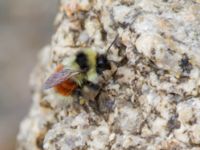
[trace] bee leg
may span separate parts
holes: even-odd
[[[81,87],[79,87],[75,89],[74,94],[75,95],[78,97],[82,96]]]
[[[100,85],[93,83],[89,81],[85,81],[85,84],[90,88],[97,91],[100,90]]]
[[[74,94],[75,95],[77,99],[76,99],[79,104],[80,98],[82,95],[81,88],[79,87],[75,89]]]
[[[83,88],[79,87],[74,91],[74,95],[75,95],[77,99],[76,100],[78,104],[83,105],[86,103],[86,100],[83,98],[82,89]]]

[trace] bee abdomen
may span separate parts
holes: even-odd
[[[56,92],[64,96],[68,96],[72,94],[73,92],[77,87],[77,85],[74,81],[70,80],[66,80],[56,86],[54,88]]]

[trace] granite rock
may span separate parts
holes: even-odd
[[[43,49],[39,55],[38,63],[33,72],[30,81],[33,93],[33,103],[27,116],[21,124],[18,136],[18,150],[26,149],[27,150],[73,150],[83,149],[94,150],[130,150],[134,149],[157,150],[190,149],[195,150],[200,149],[200,99],[199,95],[200,79],[200,50],[200,2],[196,0],[157,0],[153,1],[145,0],[118,0],[114,1],[110,0],[61,0],[60,9],[56,18],[57,31],[53,36],[51,43]],[[120,35],[107,54],[108,58],[114,63],[115,71],[108,72],[108,77],[103,88],[110,103],[89,102],[83,106],[75,102],[75,97],[62,97],[53,90],[43,90],[43,84],[46,78],[54,71],[57,64],[64,62],[79,50],[89,47],[100,53],[106,53],[107,49],[112,42],[116,35]],[[105,107],[107,111],[102,111]]]

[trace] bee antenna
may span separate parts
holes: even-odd
[[[117,34],[115,38],[108,48],[107,50],[107,54],[108,52],[113,45],[117,40],[119,36],[119,34]]]

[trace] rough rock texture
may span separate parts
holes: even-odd
[[[18,150],[35,150],[39,149],[52,150],[69,150],[73,149],[104,150],[133,150],[137,149],[146,150],[172,150],[176,149],[185,150],[189,149],[196,150],[200,149],[200,56],[200,0],[153,0],[155,1],[144,0],[62,0],[60,10],[56,19],[56,23],[58,27],[50,45],[43,49],[39,56],[39,61],[31,77],[31,83],[33,94],[33,103],[29,113],[25,119],[21,124],[18,136]],[[119,38],[111,49],[111,51],[107,54],[110,60],[117,62],[118,66],[116,73],[111,75],[104,88],[112,102],[109,105],[109,111],[105,112],[101,112],[89,104],[85,106],[80,105],[73,101],[73,97],[61,97],[52,90],[43,91],[42,86],[44,80],[54,71],[55,66],[72,55],[78,50],[86,47],[90,47],[99,52],[104,52],[113,40],[118,33]],[[102,103],[102,107],[108,107]]]

